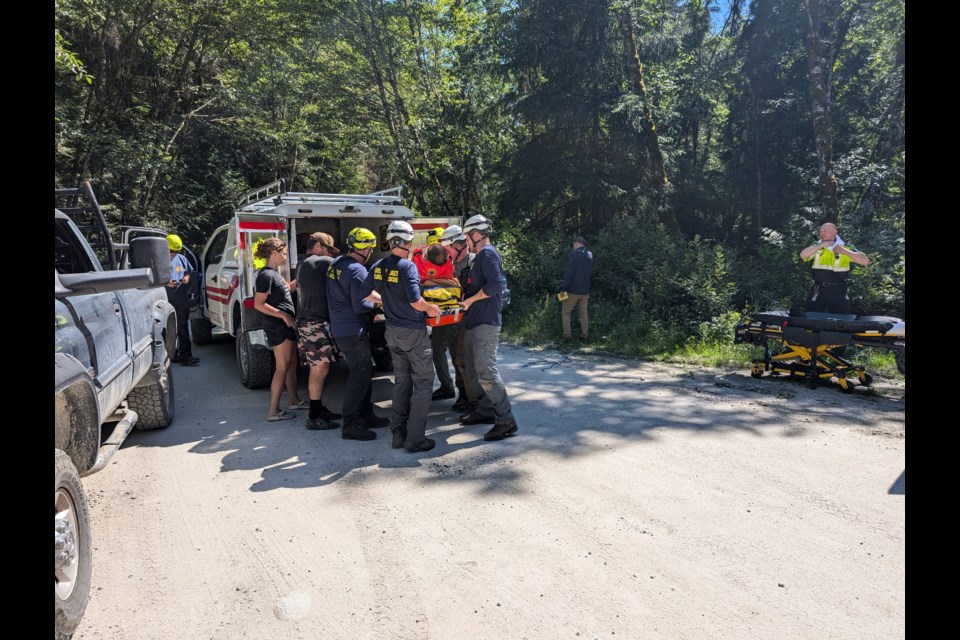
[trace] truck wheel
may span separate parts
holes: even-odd
[[[197,345],[204,345],[212,343],[212,324],[209,318],[202,317],[191,319],[191,331],[193,343]]]
[[[174,416],[174,385],[170,361],[166,360],[166,367],[159,380],[153,384],[134,388],[128,396],[128,406],[139,415],[135,428],[139,430],[150,430],[168,427],[172,423]]]
[[[236,351],[238,368],[242,384],[246,387],[252,389],[261,388],[268,385],[271,381],[273,373],[273,359],[272,352],[267,349],[254,347],[249,340],[249,335],[241,325],[236,338]]]
[[[86,608],[89,596],[92,558],[89,519],[89,508],[78,473],[69,456],[61,450],[55,449],[55,638],[69,638],[77,628]]]

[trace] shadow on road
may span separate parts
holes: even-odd
[[[587,455],[610,446],[610,439],[653,440],[664,430],[686,430],[697,433],[745,432],[760,437],[802,437],[821,422],[859,416],[853,427],[879,436],[903,438],[904,393],[884,394],[865,389],[847,396],[826,387],[811,389],[790,377],[752,379],[747,371],[737,373],[708,369],[693,369],[601,356],[576,356],[501,345],[499,369],[508,387],[520,433],[502,442],[484,442],[483,435],[491,425],[462,426],[450,400],[434,402],[428,420],[428,435],[438,441],[434,451],[412,454],[390,448],[390,431],[378,428],[378,439],[369,442],[343,441],[339,431],[307,431],[304,427],[307,411],[298,411],[296,419],[278,422],[266,421],[269,389],[244,389],[235,370],[234,341],[227,335],[217,335],[212,344],[194,348],[201,364],[195,368],[174,365],[176,420],[168,430],[132,433],[124,446],[173,446],[190,444],[192,453],[222,455],[222,472],[261,469],[261,479],[250,488],[257,492],[332,484],[348,477],[359,483],[371,468],[389,472],[422,466],[430,473],[426,482],[472,482],[485,492],[511,492],[523,475],[514,463],[518,455],[537,451],[561,459]],[[333,366],[324,395],[325,404],[338,412],[346,373],[342,362]],[[377,372],[373,384],[373,399],[381,416],[389,416],[392,377]],[[903,474],[889,493],[903,493]],[[305,377],[300,384],[301,398],[306,398]],[[605,434],[600,445],[596,434]]]

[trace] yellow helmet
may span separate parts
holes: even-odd
[[[169,234],[166,238],[168,245],[170,251],[178,252],[182,250],[183,244],[181,238],[177,235],[173,234]]]
[[[427,244],[428,245],[439,243],[441,237],[444,231],[444,227],[438,227],[428,231]]]
[[[365,228],[359,227],[351,230],[348,235],[345,243],[348,248],[352,250],[362,250],[377,247],[377,239],[373,232]]]

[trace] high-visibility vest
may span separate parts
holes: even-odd
[[[852,261],[848,255],[835,253],[832,249],[823,248],[819,250],[806,260],[808,261],[813,260],[812,267],[815,279],[819,279],[818,274],[826,275],[828,272],[834,274],[835,277],[826,277],[832,280],[845,279],[850,270]],[[856,251],[852,245],[845,245],[845,248],[850,251]]]

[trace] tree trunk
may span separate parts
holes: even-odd
[[[642,66],[632,27],[632,16],[628,7],[624,6],[620,13],[620,20],[625,42],[627,72],[634,86],[634,90],[643,102],[644,108],[643,126],[645,143],[652,165],[652,174],[660,188],[669,186],[652,111],[650,107],[643,77]]]
[[[826,76],[826,67],[822,52],[822,45],[819,33],[819,0],[805,0],[805,4],[808,22],[808,33],[806,39],[815,146],[817,158],[822,216],[821,222],[838,222],[838,190],[836,177],[833,170],[830,105]]]

